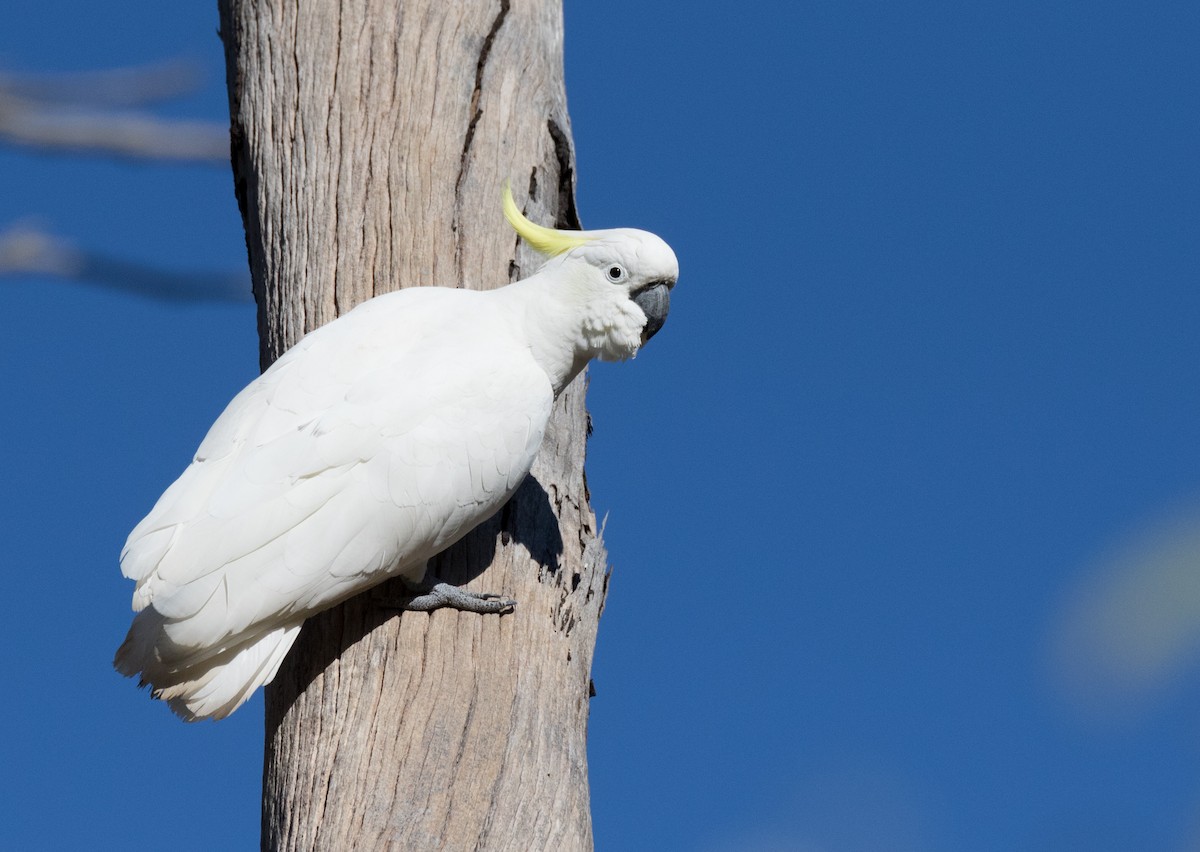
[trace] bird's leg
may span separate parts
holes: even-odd
[[[516,606],[516,601],[493,594],[472,592],[441,581],[428,575],[419,583],[403,579],[404,585],[415,593],[414,597],[381,602],[384,606],[393,605],[399,609],[426,612],[445,607],[481,614],[510,614]]]

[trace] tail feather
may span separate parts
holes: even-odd
[[[164,700],[174,712],[186,721],[225,718],[248,699],[256,689],[272,680],[299,633],[302,622],[278,627],[217,651],[205,649],[198,654],[177,656],[164,661],[162,650],[171,645],[163,630],[166,619],[151,606],[137,615],[125,641],[118,650],[114,665],[118,672],[127,676],[140,676],[140,685],[151,687],[153,697]]]

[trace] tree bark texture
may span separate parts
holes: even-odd
[[[264,367],[311,330],[374,295],[407,286],[495,287],[533,271],[538,260],[517,241],[500,214],[500,189],[507,178],[534,221],[576,228],[573,158],[563,79],[560,0],[305,0],[219,0],[231,105],[233,169],[256,295]],[[514,615],[482,616],[447,610],[402,614],[384,604],[403,592],[391,582],[310,620],[267,692],[262,837],[263,849],[591,849],[585,735],[592,654],[607,583],[607,561],[588,500],[583,465],[587,419],[582,376],[560,398],[534,471],[507,507],[431,564],[439,577],[518,599]]]

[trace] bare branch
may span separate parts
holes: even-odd
[[[203,302],[250,302],[252,295],[248,272],[176,272],[79,248],[67,240],[25,223],[0,232],[0,277],[24,274],[48,275],[97,285],[159,300]]]
[[[0,91],[0,140],[15,144],[82,153],[102,153],[144,159],[178,160],[227,163],[229,155],[228,129],[215,123],[194,121],[175,122],[137,113],[107,113],[68,107],[43,107],[34,103],[20,100]]]
[[[0,90],[19,98],[36,102],[125,108],[172,100],[198,90],[205,80],[202,68],[196,61],[183,59],[174,59],[149,65],[84,72],[24,74],[0,73]]]
[[[115,155],[129,158],[205,162],[227,165],[229,158],[229,138],[227,126],[215,122],[164,120],[145,112],[103,108],[147,103],[178,95],[195,88],[199,77],[192,66],[177,62],[168,65],[76,75],[19,77],[0,75],[0,141],[48,150]]]
[[[23,274],[41,274],[72,278],[79,276],[84,262],[82,256],[70,243],[28,224],[19,224],[0,232],[0,276]]]

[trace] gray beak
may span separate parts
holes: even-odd
[[[648,341],[664,324],[669,310],[670,300],[668,284],[656,281],[632,296],[633,300],[643,311],[648,318],[642,334],[642,343]]]

